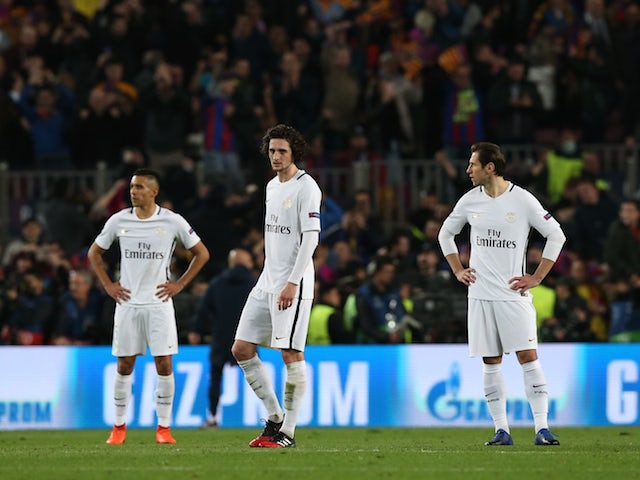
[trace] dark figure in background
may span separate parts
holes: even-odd
[[[352,332],[346,328],[341,308],[342,302],[342,297],[339,289],[337,285],[328,283],[320,283],[318,287],[318,299],[311,309],[309,328],[307,338],[307,345],[314,345],[345,344],[354,343],[355,339]]]
[[[604,260],[608,265],[610,273],[617,275],[622,274],[631,276],[632,275],[636,276],[640,275],[640,207],[637,201],[632,199],[626,199],[621,202],[619,213],[619,218],[610,225],[605,242],[604,251]]]
[[[577,187],[579,202],[574,214],[573,231],[570,236],[572,240],[572,248],[583,258],[589,260],[603,261],[605,242],[610,225],[618,218],[618,205],[609,192],[605,192],[598,189],[593,177],[585,174],[579,180]]]
[[[388,256],[382,256],[373,260],[373,271],[370,281],[358,289],[355,294],[355,303],[357,314],[356,324],[358,329],[361,343],[389,344],[410,343],[410,335],[406,328],[404,321],[407,312],[399,288],[395,285],[396,267],[392,258]]]
[[[228,268],[211,280],[196,314],[193,331],[189,335],[189,341],[193,344],[199,344],[205,334],[210,333],[211,339],[210,361],[209,406],[209,416],[202,428],[216,428],[218,424],[218,419],[216,414],[221,393],[221,385],[224,366],[228,363],[236,364],[231,352],[235,332],[242,309],[249,293],[255,284],[256,278],[253,271],[254,267],[254,262],[250,252],[241,248],[235,248],[228,253]]]
[[[594,341],[594,336],[590,329],[591,314],[586,300],[578,294],[574,280],[569,277],[562,277],[557,280],[556,285],[556,298],[552,317],[545,319],[540,326],[540,337],[543,342],[585,342]]]
[[[491,116],[496,123],[495,137],[502,143],[533,143],[538,114],[542,111],[543,106],[541,97],[535,84],[526,79],[527,67],[524,59],[516,56],[510,59],[503,77],[494,83],[490,91],[488,104]]]
[[[102,322],[105,300],[105,296],[94,287],[94,278],[89,270],[71,270],[69,274],[69,289],[62,295],[52,336],[52,343],[59,345],[95,345],[109,342]]]
[[[6,295],[9,302],[9,324],[11,343],[17,345],[44,345],[48,343],[55,311],[55,300],[45,289],[44,277],[33,268],[24,273],[22,283],[17,288],[8,290]]]

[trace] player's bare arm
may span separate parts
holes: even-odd
[[[544,258],[543,257],[534,274],[526,274],[522,276],[518,276],[514,277],[509,280],[510,288],[515,291],[519,291],[523,295],[530,289],[539,285],[551,270],[554,264],[554,261]]]
[[[110,278],[107,272],[107,268],[103,258],[105,251],[94,242],[89,249],[88,256],[90,262],[96,275],[100,281],[106,293],[119,304],[128,301],[130,298],[131,291],[123,286],[118,282],[113,282]]]
[[[187,269],[179,279],[175,281],[169,281],[157,286],[156,296],[165,302],[183,290],[195,277],[210,258],[209,252],[205,245],[200,241],[193,247],[189,249],[193,255],[193,257]]]
[[[475,269],[471,268],[465,268],[462,264],[460,260],[459,254],[455,253],[454,254],[450,254],[445,257],[449,264],[451,269],[458,281],[466,286],[469,286],[476,281]]]

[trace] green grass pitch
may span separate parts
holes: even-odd
[[[156,445],[153,429],[130,429],[125,445],[113,446],[104,444],[109,432],[105,430],[17,431],[0,431],[0,480],[111,479],[115,480],[260,479],[372,479],[486,479],[515,478],[519,480],[534,479],[640,479],[640,427],[570,428],[556,429],[561,445],[556,447],[537,447],[533,445],[533,429],[517,428],[511,430],[515,445],[511,447],[485,447],[482,443],[493,435],[490,428],[376,428],[329,429],[299,427],[296,434],[297,449],[250,449],[246,443],[260,431],[249,429],[227,429],[209,430],[173,429],[178,445]]]

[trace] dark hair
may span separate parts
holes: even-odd
[[[160,177],[159,173],[155,170],[148,168],[138,168],[133,172],[132,176],[142,176],[154,179],[158,185],[159,187],[160,185]]]
[[[505,158],[500,147],[496,144],[488,142],[479,142],[471,145],[471,153],[478,153],[477,158],[483,167],[490,163],[494,164],[496,175],[501,177],[504,176],[506,165]]]
[[[269,144],[271,139],[284,139],[288,142],[292,152],[292,158],[294,163],[298,162],[307,152],[308,146],[303,136],[295,129],[289,126],[282,124],[278,124],[268,130],[262,138],[261,153],[268,157],[269,151]]]

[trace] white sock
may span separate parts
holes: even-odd
[[[175,384],[174,375],[172,374],[166,376],[158,375],[158,378],[156,392],[156,412],[158,419],[158,425],[164,427],[169,427],[171,422],[172,409],[175,391]]]
[[[295,362],[286,365],[287,371],[287,378],[285,386],[284,401],[284,405],[286,413],[283,424],[280,430],[293,439],[300,407],[306,390],[306,364],[304,360]]]
[[[245,379],[251,387],[259,399],[261,399],[267,411],[270,420],[278,423],[283,421],[283,413],[274,390],[271,382],[258,355],[256,355],[249,360],[237,362],[244,372]]]
[[[548,428],[548,393],[545,375],[539,360],[523,364],[522,367],[524,376],[525,392],[529,402],[533,414],[535,431],[537,432],[543,428]]]
[[[121,375],[116,372],[114,384],[114,394],[115,416],[114,424],[121,427],[125,422],[126,414],[132,393],[132,375]]]
[[[496,431],[500,429],[510,432],[508,424],[506,406],[506,390],[504,380],[501,369],[501,364],[489,364],[483,363],[483,383],[486,401],[491,415],[493,419]]]

